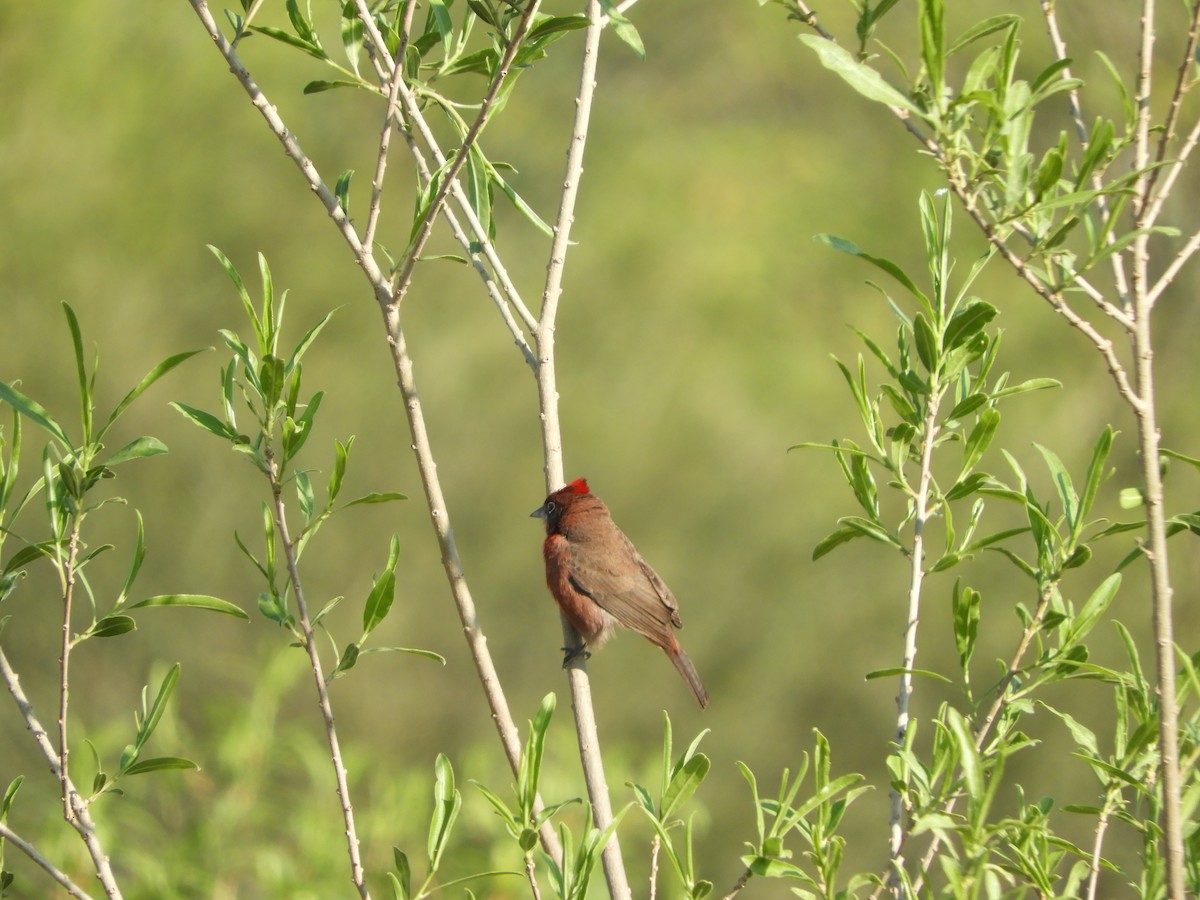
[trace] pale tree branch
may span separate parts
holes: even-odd
[[[111,867],[110,860],[101,843],[86,800],[82,798],[69,778],[63,775],[61,759],[48,734],[41,724],[1,646],[0,649],[0,675],[17,705],[19,711],[55,778],[65,783],[65,787],[72,804],[71,815],[66,816],[66,821],[77,832],[84,843],[92,860],[97,877],[110,900],[120,900],[122,895]]]
[[[547,492],[558,489],[564,484],[562,448],[556,380],[554,335],[566,256],[583,167],[583,160],[595,87],[601,33],[604,27],[599,0],[587,0],[586,13],[589,23],[585,33],[582,66],[561,197],[556,219],[539,320],[534,333],[537,353],[535,372],[539,394]],[[568,665],[567,674],[573,701],[576,729],[584,773],[597,827],[604,831],[612,821],[613,816],[596,726],[585,656],[579,653]],[[602,861],[610,895],[615,900],[626,900],[631,894],[615,829],[602,853]],[[579,646],[579,636],[564,615],[562,619],[565,646]]]
[[[76,580],[76,566],[78,553],[80,522],[76,521],[73,525],[68,545],[68,551],[65,560],[59,557],[59,562],[63,592],[63,607],[60,642],[58,738],[60,794],[66,821],[73,822],[75,801],[69,773],[70,751],[68,733],[69,691],[69,665],[72,646],[71,627],[73,599]]]
[[[1200,27],[1200,2],[1193,0],[1192,15],[1166,118],[1157,142],[1156,161],[1162,163],[1166,162],[1168,149],[1175,136],[1184,97],[1194,82],[1192,74],[1195,69],[1195,55]],[[1164,181],[1161,190],[1156,189],[1157,182],[1163,169],[1157,166],[1148,174],[1146,189],[1149,205],[1143,217],[1144,225],[1153,225],[1170,191],[1175,179],[1186,162],[1195,143],[1194,139],[1187,141],[1178,157],[1171,162],[1167,172],[1168,178]]]
[[[63,872],[39,852],[32,844],[28,842],[4,823],[0,821],[0,836],[22,852],[41,868],[71,896],[81,900],[91,900],[90,896],[80,888]]]
[[[1188,240],[1168,265],[1166,269],[1146,294],[1146,303],[1148,308],[1152,309],[1165,290],[1172,285],[1183,268],[1200,248],[1200,229],[1191,235]]]
[[[1162,796],[1162,822],[1167,893],[1171,900],[1183,900],[1185,892],[1183,829],[1181,805],[1181,779],[1178,764],[1178,736],[1172,604],[1173,591],[1170,579],[1154,382],[1149,275],[1149,233],[1143,230],[1132,243],[1135,328],[1132,337],[1136,391],[1142,403],[1136,409],[1147,531],[1144,552],[1151,574],[1151,599],[1159,709],[1159,779]],[[1153,51],[1156,34],[1156,0],[1143,0],[1138,78],[1136,95],[1135,164],[1139,175],[1135,183],[1135,225],[1144,230],[1151,210],[1153,178],[1148,170],[1150,160]]]
[[[1062,61],[1069,59],[1065,42],[1061,36],[1056,13],[1056,0],[1041,0],[1041,5],[1053,51],[1057,60]],[[1070,114],[1080,140],[1081,149],[1086,152],[1089,146],[1090,133],[1083,113],[1078,87],[1073,87],[1067,92]],[[1110,264],[1113,274],[1115,290],[1118,297],[1127,299],[1129,294],[1128,279],[1125,268],[1124,254],[1114,252],[1110,257]],[[1097,194],[1095,203],[1101,221],[1108,220],[1109,212],[1107,198],[1102,194]],[[1104,186],[1100,170],[1092,174],[1091,185],[1098,191]],[[1072,75],[1069,66],[1063,69],[1062,76],[1065,80],[1071,79]],[[1116,239],[1110,228],[1106,237],[1106,244],[1110,244]],[[1122,324],[1128,327],[1127,316],[1123,316]],[[1127,301],[1123,306],[1128,307]]]
[[[284,148],[286,155],[295,163],[341,233],[371,285],[381,309],[413,441],[413,448],[451,591],[505,754],[514,773],[519,767],[521,740],[498,678],[462,569],[439,481],[412,370],[412,364],[400,325],[399,306],[393,302],[391,283],[377,263],[371,250],[364,247],[353,227],[316,170],[218,28],[204,0],[188,0],[233,73]],[[549,821],[538,832],[544,848],[557,865],[562,865],[562,847]],[[364,2],[361,6],[366,33],[382,48],[390,70],[393,66]],[[539,798],[535,803],[535,812],[540,812],[543,806]]]
[[[272,510],[276,528],[284,553],[289,578],[296,601],[303,646],[308,656],[335,776],[337,793],[340,801],[351,868],[352,883],[363,900],[369,900],[370,895],[365,879],[347,776],[326,681],[319,656],[315,632],[310,618],[297,563],[296,547],[290,536],[282,494],[283,487],[273,449],[267,445],[265,452],[268,468],[267,477],[272,494]]]
[[[510,303],[527,327],[532,330],[536,321],[525,304],[491,242],[486,229],[479,220],[459,180],[448,178],[450,195],[469,228],[479,249],[477,254],[471,247],[471,241],[450,217],[449,208],[444,211],[456,239],[474,262],[494,301],[503,313],[505,302]],[[438,169],[445,167],[447,160],[421,110],[416,98],[401,78],[390,86],[398,95],[408,121],[414,125],[422,141],[429,150]],[[355,0],[357,10],[376,54],[390,70],[395,70],[397,64],[393,61],[368,9],[366,0]],[[518,329],[514,335],[528,362],[531,354],[526,351],[523,338]],[[421,156],[415,141],[408,144],[415,157]],[[480,254],[486,260],[491,272],[477,261]],[[431,170],[421,157],[419,164],[427,172]],[[504,296],[494,292],[497,283]]]
[[[924,576],[924,548],[925,530],[929,514],[929,499],[932,476],[932,460],[939,430],[937,420],[943,389],[934,381],[931,385],[929,405],[925,413],[922,435],[922,452],[917,490],[914,499],[913,534],[909,560],[910,579],[900,679],[896,702],[897,711],[895,741],[897,751],[908,745],[913,671],[916,659],[922,588]],[[906,799],[900,791],[894,788],[890,791],[889,854],[892,864],[889,885],[894,896],[899,897],[902,891],[901,872],[904,866],[903,848],[906,836]]]
[[[456,151],[455,158],[443,175],[437,191],[420,225],[416,236],[396,277],[393,295],[397,302],[402,301],[409,287],[417,261],[430,236],[439,211],[443,208],[447,195],[457,180],[457,176],[469,157],[470,148],[475,145],[487,121],[494,102],[509,74],[509,69],[540,5],[540,0],[529,0],[507,45],[488,90],[481,101],[477,116],[465,135],[462,146]],[[393,75],[394,85],[401,83],[400,73],[398,69]],[[533,356],[526,352],[527,361]]]

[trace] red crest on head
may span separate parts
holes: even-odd
[[[564,486],[561,491],[565,493],[587,494],[591,492],[585,478],[579,478]]]

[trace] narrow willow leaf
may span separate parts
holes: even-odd
[[[98,638],[113,637],[136,630],[136,622],[132,617],[125,615],[110,615],[102,618],[90,629],[85,633],[84,637],[91,638]]]
[[[169,404],[187,418],[203,429],[216,436],[227,440],[234,441],[239,437],[231,428],[211,414],[178,402],[173,401]]]
[[[814,35],[802,34],[799,39],[816,53],[821,63],[840,77],[853,89],[868,99],[901,109],[923,118],[925,114],[907,98],[884,80],[878,72],[858,62],[851,53],[834,43]]]
[[[1000,413],[994,409],[990,407],[981,411],[978,421],[966,440],[959,478],[960,482],[977,465],[993,438],[1000,421]]]
[[[398,564],[400,548],[398,537],[393,534],[390,543],[389,556],[384,569],[375,581],[364,606],[363,619],[363,638],[368,635],[386,618],[394,599],[396,580],[395,572]]]
[[[0,382],[0,401],[6,402],[16,410],[39,425],[59,441],[66,448],[71,448],[71,442],[61,427],[40,404],[23,394],[11,385]]]
[[[213,596],[197,594],[168,594],[154,596],[143,600],[131,605],[129,609],[136,609],[162,607],[181,607],[213,611],[246,620],[250,618],[246,612],[231,602]]]
[[[343,508],[346,508],[357,505],[370,504],[376,504],[408,499],[407,495],[399,492],[372,492],[348,502]]]
[[[114,466],[133,459],[168,453],[168,447],[158,439],[151,436],[141,436],[118,450],[104,462],[106,466]]]
[[[135,775],[158,771],[179,770],[199,770],[200,766],[194,762],[185,758],[175,757],[158,757],[135,762],[122,771],[121,775]]]
[[[911,294],[920,301],[927,316],[933,316],[932,302],[917,286],[913,280],[897,265],[889,260],[867,254],[851,241],[831,234],[816,234],[813,239],[834,249],[860,258],[885,271],[901,284]]]

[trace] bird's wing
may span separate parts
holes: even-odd
[[[570,577],[575,586],[621,623],[660,644],[672,643],[671,627],[681,625],[677,610],[677,602],[669,589],[622,533],[621,553],[591,551],[586,543],[573,543],[570,549]]]

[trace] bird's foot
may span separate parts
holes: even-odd
[[[591,658],[591,653],[583,643],[576,647],[562,647],[563,652],[564,650],[563,669],[567,668],[570,664],[581,657],[585,660]]]

